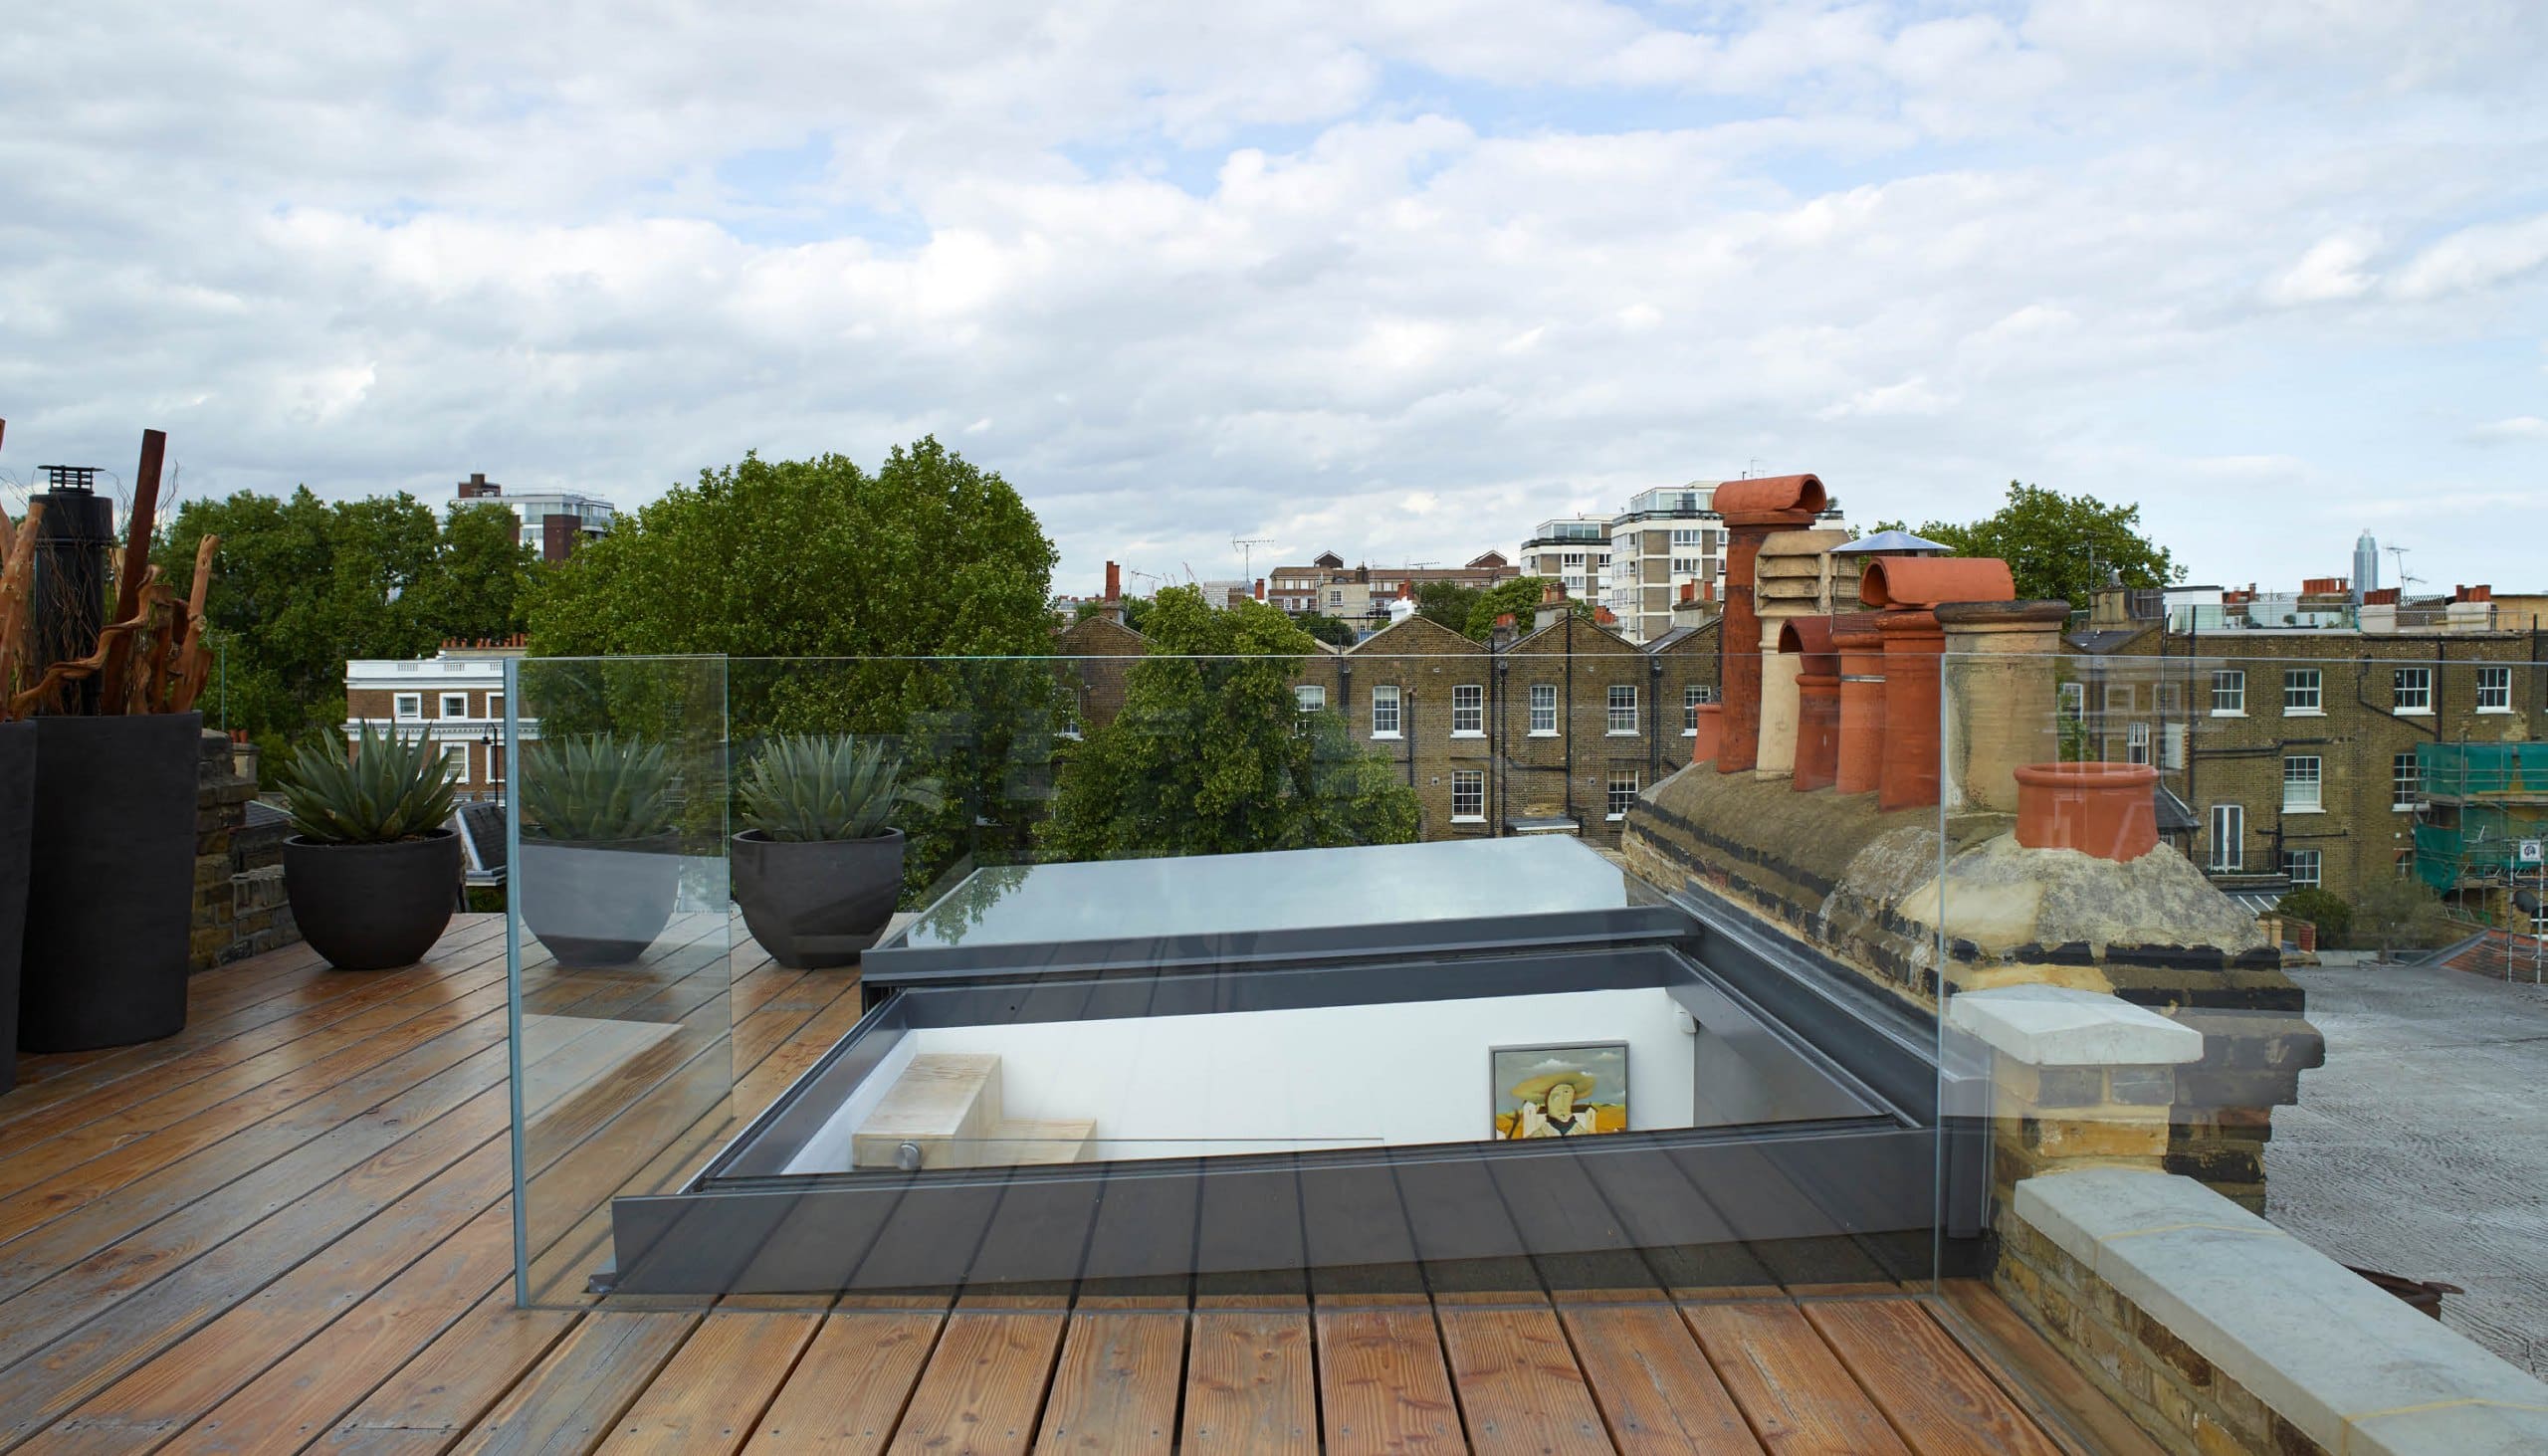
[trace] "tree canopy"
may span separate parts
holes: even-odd
[[[1319,641],[1342,647],[1351,647],[1360,640],[1361,635],[1352,623],[1317,612],[1300,614],[1292,619],[1302,630]]]
[[[525,664],[523,708],[581,731],[609,726],[659,736],[715,729],[744,754],[775,732],[849,732],[894,740],[911,776],[937,779],[946,791],[937,811],[906,810],[907,882],[916,894],[971,857],[998,859],[1020,847],[1060,710],[1059,691],[1043,658],[1051,653],[1050,576],[1058,554],[1016,489],[927,437],[866,470],[841,454],[771,462],[752,454],[665,494],[542,577],[529,607],[531,650],[535,657],[728,655],[712,685],[697,667],[680,663]]]
[[[1049,857],[1074,860],[1222,853],[1413,841],[1421,823],[1418,797],[1382,756],[1363,750],[1334,711],[1301,713],[1292,686],[1303,659],[1315,650],[1309,636],[1277,609],[1251,601],[1214,611],[1193,587],[1169,587],[1155,597],[1148,630],[1155,651],[1129,668],[1121,712],[1064,751],[1050,816],[1037,829],[1038,844]]]
[[[185,502],[154,549],[156,562],[181,591],[190,583],[195,547],[207,532],[222,537],[205,611],[221,666],[201,705],[209,721],[248,731],[269,771],[279,769],[295,741],[344,721],[344,667],[348,659],[425,657],[445,638],[498,638],[522,630],[522,594],[537,567],[518,536],[512,514],[500,508],[463,510],[438,521],[432,509],[407,495],[342,502],[325,502],[305,486],[286,499],[251,493]]]
[[[1139,633],[1150,608],[1150,599],[1141,597],[1121,597],[1117,603],[1124,613],[1124,626]],[[1074,621],[1086,621],[1099,615],[1106,608],[1103,600],[1082,600],[1074,608]]]
[[[1515,616],[1517,630],[1524,635],[1531,631],[1547,585],[1553,579],[1534,575],[1526,575],[1507,580],[1485,590],[1476,592],[1466,619],[1460,626],[1467,636],[1481,643],[1490,640],[1497,617],[1510,612]],[[1569,608],[1574,615],[1590,620],[1593,614],[1591,604],[1583,599],[1568,597]]]
[[[2086,495],[2064,496],[2051,490],[2012,481],[2004,508],[1988,518],[1964,524],[1931,520],[1917,527],[1916,533],[1946,545],[1962,555],[2004,558],[2010,565],[2019,599],[2065,599],[2084,609],[2094,589],[2105,584],[2110,572],[2120,572],[2124,585],[2148,588],[2182,581],[2185,571],[2168,550],[2142,533],[2139,505],[2113,506]],[[1882,521],[1874,529],[1909,529],[1900,521]]]
[[[1417,589],[1418,614],[1455,632],[1465,633],[1471,612],[1482,593],[1478,589],[1447,581],[1426,582]]]

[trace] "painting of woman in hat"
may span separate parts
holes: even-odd
[[[1495,1119],[1496,1137],[1503,1140],[1576,1137],[1626,1129],[1625,1044],[1599,1044],[1578,1047],[1499,1048],[1492,1053],[1494,1077],[1502,1094]]]

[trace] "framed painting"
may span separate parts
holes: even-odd
[[[1627,1067],[1628,1047],[1624,1041],[1502,1047],[1490,1049],[1491,1133],[1498,1141],[1586,1136],[1625,1131],[1629,1126]]]

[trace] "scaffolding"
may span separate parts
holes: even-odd
[[[2415,874],[2462,914],[2488,926],[2526,927],[2536,936],[2548,927],[2548,742],[2527,741],[2506,743],[2425,743],[2418,746],[2420,815],[2413,831]]]

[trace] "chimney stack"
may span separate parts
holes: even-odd
[[[1266,582],[1264,578],[1255,578],[1253,586],[1253,598],[1260,602],[1265,600],[1266,592]]]
[[[1118,625],[1125,625],[1126,618],[1121,599],[1121,571],[1119,563],[1111,559],[1106,562],[1105,592],[1100,611],[1100,617]]]

